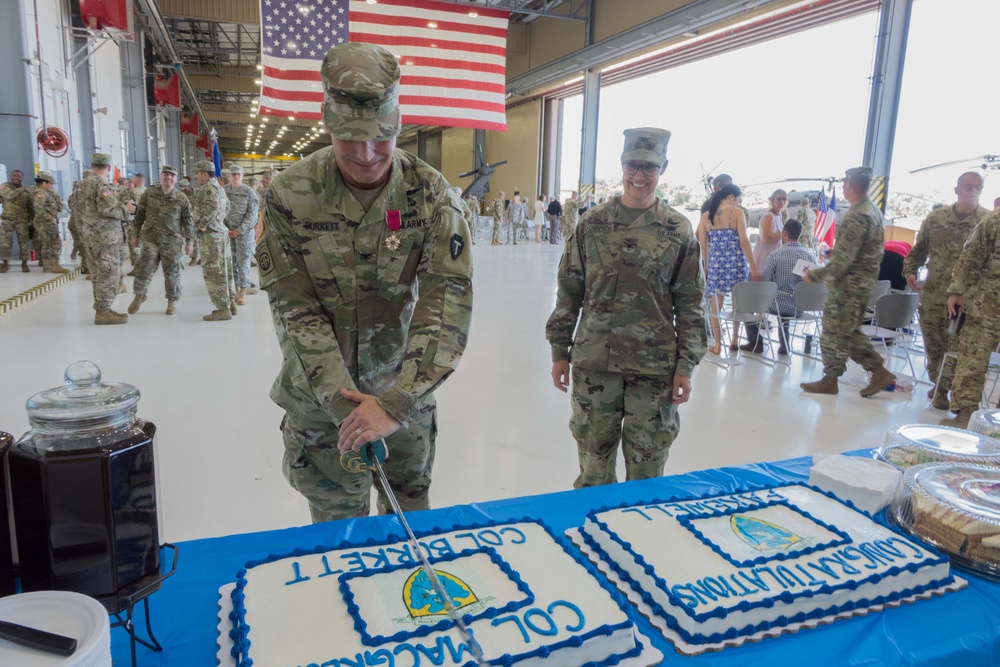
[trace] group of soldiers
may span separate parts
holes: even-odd
[[[208,321],[228,320],[237,314],[237,306],[246,304],[246,296],[258,292],[251,280],[251,265],[259,220],[259,203],[269,188],[273,173],[266,170],[260,182],[244,183],[242,166],[230,163],[223,172],[227,183],[223,186],[215,177],[214,163],[207,161],[197,163],[194,189],[187,178],[178,180],[178,169],[165,164],[155,185],[146,188],[144,174],[110,183],[111,156],[97,152],[68,199],[70,217],[68,225],[74,240],[72,259],[80,255],[82,271],[92,281],[96,325],[125,323],[147,299],[148,287],[159,265],[163,268],[168,315],[175,314],[181,294],[180,276],[184,254],[192,257],[191,263],[201,263],[214,310],[203,318]],[[36,187],[24,188],[22,172],[15,170],[7,183],[0,186],[0,203],[4,204],[0,229],[0,272],[8,271],[13,234],[17,234],[23,271],[29,271],[29,237],[46,272],[69,273],[59,262],[63,248],[57,220],[64,207],[51,175],[43,170],[35,177]],[[135,294],[126,314],[111,310],[116,295],[126,292],[124,263],[131,260]]]
[[[473,239],[475,244],[476,219],[481,215],[487,215],[492,222],[492,232],[491,245],[518,245],[517,240],[530,240],[529,228],[535,216],[530,199],[515,191],[512,199],[507,200],[505,192],[501,191],[492,202],[480,201],[474,196],[465,200],[465,204],[473,213],[471,228],[473,232]],[[567,240],[575,229],[580,216],[595,205],[592,195],[588,195],[582,200],[575,190],[565,201],[559,213],[548,213],[549,207],[554,198],[545,203],[546,211],[545,216],[546,222],[536,240],[541,240],[556,243]]]

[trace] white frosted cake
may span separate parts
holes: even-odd
[[[289,554],[251,563],[239,573],[232,597],[232,654],[238,667],[296,667],[310,665],[361,666],[388,665],[475,665],[475,660],[407,541],[393,540],[383,543],[368,543]],[[490,664],[524,666],[651,665],[663,656],[638,640],[623,597],[595,571],[590,563],[571,552],[540,522],[526,521],[446,529],[419,536],[419,541],[452,601]]]
[[[832,496],[802,485],[791,485],[756,491],[706,498],[607,508],[590,513],[582,530],[583,540],[617,573],[624,591],[630,586],[666,625],[689,645],[725,645],[758,634],[778,634],[783,627],[896,603],[955,583],[947,558],[925,545],[877,523]]]

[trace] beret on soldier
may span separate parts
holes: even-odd
[[[196,163],[195,170],[201,172],[199,171],[207,172],[214,175],[215,171],[215,166],[213,162],[208,160],[204,160]]]
[[[92,155],[91,164],[94,165],[111,165],[111,155],[103,153],[95,153]]]
[[[665,129],[650,127],[627,129],[623,132],[625,138],[621,161],[642,161],[662,165],[667,161],[666,152],[671,133]]]
[[[321,67],[321,75],[324,88],[323,121],[332,136],[339,139],[357,141],[383,141],[398,136],[401,126],[400,111],[398,106],[400,71],[396,57],[389,51],[379,46],[362,43],[346,43],[335,46],[328,51]]]
[[[55,183],[53,176],[49,172],[45,171],[40,171],[36,174],[35,179],[45,181],[51,183]]]

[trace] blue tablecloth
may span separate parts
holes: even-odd
[[[961,666],[1000,665],[1000,585],[960,572],[969,582],[969,588],[929,600],[723,651],[694,657],[679,655],[645,619],[635,614],[643,630],[665,652],[664,665],[766,667],[814,665]],[[248,560],[302,548],[384,537],[402,532],[394,517],[376,517],[180,543],[179,570],[149,599],[154,633],[166,649],[158,654],[139,647],[139,666],[209,667],[215,665],[218,587],[233,581],[235,573]],[[737,491],[748,485],[776,484],[807,480],[811,459],[800,458],[773,463],[762,463],[567,492],[446,508],[407,515],[415,530],[426,530],[436,526],[537,517],[549,524],[557,534],[582,524],[587,512],[599,506],[681,494],[713,495]],[[116,665],[129,665],[128,641],[124,630],[113,629],[113,653]]]

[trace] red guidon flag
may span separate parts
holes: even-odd
[[[508,12],[427,0],[380,0],[370,3],[364,0],[261,0],[263,67],[260,114],[319,120],[323,93],[319,69],[328,48],[347,41],[378,44],[397,55],[402,71],[400,98],[403,123],[474,128],[505,131],[505,61]]]

